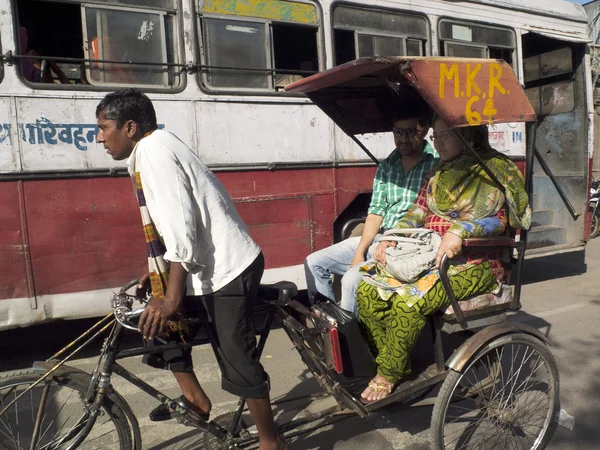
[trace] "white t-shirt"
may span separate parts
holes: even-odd
[[[187,283],[187,295],[205,295],[219,290],[241,274],[259,255],[260,249],[249,235],[247,227],[241,219],[231,198],[218,179],[182,141],[168,131],[156,130],[150,135],[140,140],[127,161],[130,174],[140,173],[147,208],[158,233],[166,247],[165,260],[171,262],[180,262],[189,273]]]

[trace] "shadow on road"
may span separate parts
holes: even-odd
[[[526,260],[524,264],[522,283],[529,284],[569,277],[584,274],[587,270],[587,265],[585,259],[585,250],[572,252]]]
[[[0,372],[30,368],[34,361],[44,361],[52,356],[61,349],[73,341],[97,322],[98,318],[66,321],[56,321],[46,324],[37,325],[0,332]],[[108,329],[74,356],[74,359],[93,357],[99,355],[103,340],[107,335]],[[134,332],[127,332],[123,338],[121,348],[126,349],[134,348],[143,344],[140,335]],[[61,359],[78,347],[74,347],[59,358]],[[90,334],[86,339],[94,335]],[[82,340],[78,345],[86,341]]]

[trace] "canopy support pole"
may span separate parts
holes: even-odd
[[[357,139],[355,135],[350,135],[349,133],[349,136],[366,154],[374,161],[377,166],[379,163],[378,159],[372,154],[360,140]]]

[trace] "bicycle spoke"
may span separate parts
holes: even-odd
[[[62,405],[56,413],[55,417],[54,418],[46,428],[42,437],[46,435],[46,434],[50,428],[54,423],[62,411],[63,409],[68,403],[71,397],[74,393],[76,391],[71,391],[68,397],[63,403]],[[57,388],[56,392],[53,398],[53,402],[59,394],[60,388]]]
[[[510,391],[504,404],[504,405],[508,404],[508,401],[512,398],[515,387],[521,373],[521,372],[525,366],[526,360],[525,361],[525,357],[527,354],[527,348],[524,353],[523,358],[519,367],[512,382]],[[532,348],[531,353],[532,354],[528,357],[527,358],[528,361],[531,356],[533,356],[534,351]]]

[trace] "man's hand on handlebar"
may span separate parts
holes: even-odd
[[[162,334],[165,328],[167,321],[179,310],[181,303],[181,299],[173,299],[167,294],[163,299],[151,298],[144,310],[140,318],[138,325],[138,331],[140,331],[145,339],[150,340],[154,339],[154,337]]]

